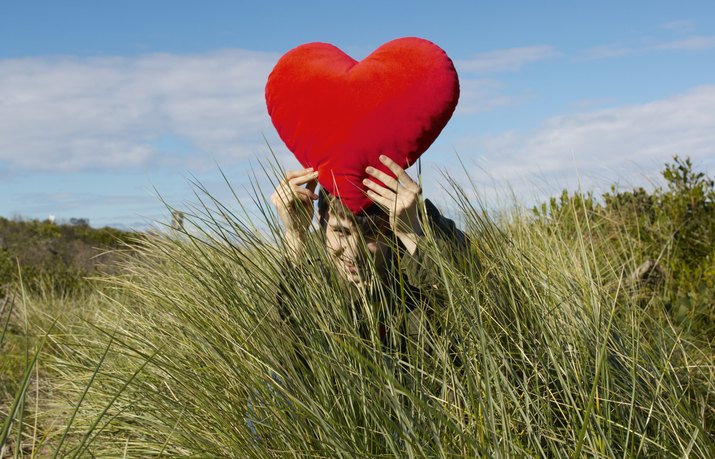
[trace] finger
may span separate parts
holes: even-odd
[[[286,180],[289,180],[303,175],[308,174],[313,172],[313,168],[306,168],[308,169],[297,170],[293,170],[287,171],[285,176]]]
[[[406,171],[390,158],[385,155],[380,155],[379,160],[384,164],[394,173],[397,180],[407,186],[414,188],[413,186],[419,186],[406,172]]]
[[[276,191],[276,196],[283,202],[287,204],[296,199],[300,199],[302,197],[309,199],[311,199],[315,196],[316,200],[318,196],[306,188],[300,187],[290,187],[289,185],[285,185]]]
[[[396,196],[395,192],[384,187],[369,179],[364,179],[363,184],[375,192],[380,195],[394,200]]]
[[[406,175],[404,169],[401,167],[390,158],[385,155],[380,155],[379,160],[390,169],[390,171],[394,173],[398,180],[401,180],[403,175]]]
[[[309,206],[313,206],[313,201],[314,201],[311,197],[303,195],[299,195],[294,202],[296,205],[299,204],[307,208]]]
[[[302,198],[300,197],[305,197],[312,200],[317,199],[318,196],[311,190],[307,189],[309,188],[304,188],[300,187],[293,190],[293,191],[297,197]]]
[[[285,207],[290,205],[293,200],[296,199],[295,195],[288,190],[282,189],[274,193],[273,199],[274,203],[278,205],[279,204]]]
[[[283,196],[279,196],[279,203],[274,203],[284,209],[286,209],[290,212],[288,209],[299,207],[307,207],[313,205],[313,201],[311,197],[303,195],[294,194],[289,197]]]
[[[293,178],[288,181],[291,185],[298,186],[306,184],[311,181],[316,179],[318,175],[318,171],[313,171],[313,172]]]
[[[383,172],[375,168],[371,167],[367,167],[366,172],[380,181],[388,188],[394,191],[396,191],[399,185],[398,181],[394,178]]]
[[[394,207],[395,201],[382,196],[371,190],[367,190],[367,196],[374,202],[388,209]]]

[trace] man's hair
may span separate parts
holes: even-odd
[[[373,234],[377,231],[382,231],[386,236],[391,236],[391,231],[389,228],[389,215],[375,203],[358,214],[354,214],[335,196],[329,193],[322,186],[319,191],[318,208],[318,215],[320,227],[325,232],[331,211],[334,215],[352,220],[363,235]]]

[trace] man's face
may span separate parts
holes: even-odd
[[[330,258],[340,275],[349,281],[359,285],[370,281],[369,261],[374,261],[377,272],[382,275],[385,269],[390,251],[386,243],[383,228],[375,228],[361,235],[360,231],[353,220],[335,215],[333,212],[329,212],[326,233],[326,244]]]

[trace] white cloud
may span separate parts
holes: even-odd
[[[690,36],[685,38],[641,46],[607,45],[596,46],[588,49],[583,52],[581,59],[586,60],[592,60],[627,56],[631,55],[663,51],[677,52],[692,51],[702,51],[715,48],[715,36]]]
[[[686,32],[691,31],[695,29],[696,25],[695,21],[689,20],[675,20],[659,25],[659,28],[676,32]]]
[[[554,117],[546,120],[538,130],[528,134],[509,132],[490,137],[464,139],[456,144],[456,152],[482,154],[474,174],[484,177],[484,170],[491,177],[480,182],[487,185],[492,179],[500,183],[508,183],[522,194],[533,194],[535,187],[543,192],[553,192],[565,187],[573,190],[580,183],[585,189],[606,187],[617,181],[626,186],[647,184],[649,179],[656,179],[665,162],[672,160],[673,155],[689,156],[711,174],[715,173],[715,85],[696,87],[683,94],[649,103]]]
[[[284,151],[267,115],[263,93],[267,76],[279,56],[275,54],[235,50],[227,50],[200,55],[153,54],[134,57],[83,57],[59,56],[0,60],[0,165],[0,171],[17,168],[28,171],[53,171],[110,170],[151,165],[176,166],[197,170],[214,167],[213,159],[225,164],[237,163],[266,150],[262,134],[269,138],[272,146]],[[460,72],[492,72],[517,69],[527,63],[554,57],[559,54],[550,46],[532,46],[493,51],[479,55],[472,60],[456,62]],[[504,95],[502,84],[494,80],[461,77],[462,90],[458,114],[473,114],[513,104],[525,96]],[[189,146],[191,151],[179,154],[160,144],[167,135]]]
[[[0,162],[6,170],[16,168],[28,171],[53,171],[110,170],[151,165],[176,166],[197,170],[213,167],[214,158],[224,164],[236,163],[266,150],[262,134],[269,138],[273,147],[283,149],[267,115],[263,94],[266,78],[279,55],[232,49],[201,55],[156,54],[133,57],[96,57],[82,58],[62,56],[0,60]],[[488,72],[519,69],[523,64],[557,56],[557,52],[547,45],[484,52],[473,60],[457,62],[460,72]],[[462,91],[458,114],[472,114],[514,104],[522,98],[503,94],[501,82],[485,79],[473,79],[462,77]],[[170,136],[189,146],[191,151],[178,154],[161,145],[161,139]]]
[[[456,115],[470,115],[517,104],[522,101],[529,98],[530,94],[508,95],[503,92],[505,85],[500,81],[493,79],[468,77],[472,74],[481,74],[520,70],[525,64],[559,57],[560,53],[550,46],[540,45],[534,46],[504,49],[482,53],[469,60],[455,60],[455,66],[460,76],[460,100],[456,111]]]
[[[587,60],[607,59],[608,58],[628,56],[643,50],[635,48],[618,45],[600,45],[587,49],[584,53],[582,59]]]
[[[487,111],[502,107],[513,105],[519,102],[523,97],[510,96],[502,93],[505,84],[498,81],[487,79],[476,79],[462,78],[460,82],[460,96],[455,115],[470,115]]]
[[[591,109],[602,108],[606,106],[612,106],[616,104],[616,100],[611,98],[594,98],[588,99],[579,99],[573,101],[568,105],[576,110],[582,111]]]
[[[229,162],[238,161],[264,147],[261,132],[270,133],[272,128],[264,105],[263,90],[267,76],[278,57],[274,54],[231,50],[201,55],[148,55],[130,58],[108,57],[79,58],[57,57],[0,60],[0,161],[9,166],[32,170],[50,170],[69,171],[137,166],[167,159],[154,143],[160,136],[170,134],[181,138],[207,157]]]
[[[682,51],[694,51],[705,50],[715,48],[715,36],[692,36],[687,38],[676,40],[653,46],[652,49],[657,50]]]
[[[491,51],[479,54],[472,59],[455,61],[455,66],[459,72],[472,73],[491,73],[505,71],[512,71],[521,69],[525,64],[555,58],[560,56],[559,52],[551,46],[541,45],[512,48]]]
[[[25,190],[12,196],[22,203],[22,213],[28,215],[33,215],[49,213],[56,209],[60,209],[64,212],[82,211],[91,208],[111,207],[115,208],[126,207],[139,208],[148,204],[147,195],[143,194],[112,194],[112,195],[93,192],[88,190],[81,192],[59,191],[50,193]]]

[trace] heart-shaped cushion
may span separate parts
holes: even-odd
[[[365,168],[371,166],[390,173],[378,158],[383,153],[404,168],[412,165],[437,137],[452,115],[459,97],[459,84],[456,71],[451,60],[441,48],[427,40],[411,37],[394,40],[384,44],[359,63],[333,45],[322,43],[307,43],[287,52],[276,64],[267,81],[266,100],[269,114],[281,138],[303,166],[318,169],[320,184],[344,203],[354,214],[372,205],[362,181],[366,177]]]

